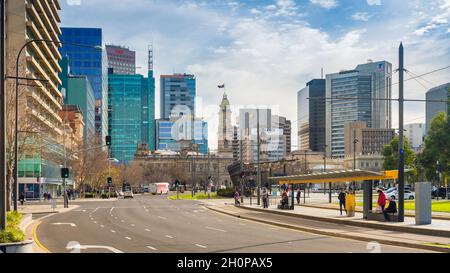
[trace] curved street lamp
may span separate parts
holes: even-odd
[[[84,47],[101,50],[104,49],[100,46],[93,46],[80,44],[70,43],[64,43],[60,41],[56,41],[47,39],[31,39],[22,46],[17,56],[16,63],[15,88],[16,86],[15,99],[16,104],[15,115],[15,137],[14,152],[15,156],[14,163],[13,180],[14,178],[13,193],[13,202],[14,210],[17,211],[18,199],[17,201],[18,193],[18,132],[19,134],[18,125],[19,100],[19,67],[20,57],[22,53],[30,44],[35,43],[50,43],[60,45],[66,44],[75,46]],[[67,194],[65,192],[64,198],[66,203]],[[35,79],[39,81],[43,80]]]

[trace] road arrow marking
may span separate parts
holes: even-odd
[[[228,231],[220,229],[211,227],[208,227],[207,225],[206,229],[215,230],[213,231],[218,231],[226,233]]]
[[[75,244],[71,245],[67,245],[66,249],[71,250],[78,250],[76,251],[91,249],[105,249],[111,251],[109,252],[118,253],[123,253],[123,252],[115,248],[109,246],[93,245],[86,245]]]
[[[206,249],[208,247],[198,244],[196,244],[197,247]]]
[[[72,227],[76,227],[76,224],[72,223],[51,223],[54,225],[70,225]]]

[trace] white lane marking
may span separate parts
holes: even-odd
[[[145,229],[145,231],[150,232],[152,231],[149,229]]]
[[[198,213],[198,210],[193,210],[194,213]]]
[[[174,237],[170,235],[165,235],[165,237],[172,239],[174,239]]]
[[[106,227],[104,225],[100,225],[101,229],[102,228]]]
[[[135,227],[135,224],[131,224],[130,226]]]
[[[203,245],[198,244],[194,245],[200,248],[206,249],[207,247]]]
[[[82,210],[82,212],[86,212],[86,210]]]
[[[122,223],[126,221],[122,220],[121,220]]]
[[[165,220],[167,220],[167,218],[166,217],[158,216],[158,218]]]
[[[130,240],[132,239],[129,237],[124,237],[125,239]]]
[[[70,225],[72,227],[76,227],[76,224],[72,223],[52,223],[52,225]]]
[[[218,231],[226,233],[228,231],[225,230],[212,227],[206,226],[208,227],[204,227],[207,229],[214,230],[214,231]]]
[[[91,214],[95,213],[99,208],[98,206],[95,210],[94,208],[94,212],[93,210]]]
[[[152,250],[156,251],[157,249],[151,246],[147,246],[147,248]]]
[[[113,211],[115,207],[112,207],[110,210],[110,214],[112,214],[112,210]]]
[[[116,221],[118,218],[119,217],[115,217]]]
[[[81,245],[78,243],[74,244],[71,244],[66,247],[66,249],[71,250],[79,251],[89,249],[105,249],[110,251],[114,253],[123,253],[123,252],[115,248],[109,246],[93,245]]]
[[[117,232],[115,230],[111,230],[112,234],[113,233]]]
[[[94,224],[97,224],[97,221],[94,221]]]

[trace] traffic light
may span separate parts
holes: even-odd
[[[67,178],[65,179],[69,178],[69,169],[67,168],[61,168],[61,177],[63,178]]]
[[[108,177],[107,179],[107,183],[110,187],[113,183],[112,177]]]
[[[105,141],[107,146],[111,146],[111,136],[106,136]]]

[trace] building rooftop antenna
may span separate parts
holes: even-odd
[[[153,71],[154,65],[154,50],[153,43],[151,43],[148,47],[148,69],[152,71]]]

